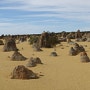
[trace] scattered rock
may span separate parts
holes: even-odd
[[[6,39],[5,44],[3,50],[4,52],[11,51],[16,51],[17,49],[15,41],[13,38],[8,38],[10,39]]]
[[[0,45],[4,45],[3,41],[1,39],[0,41]]]
[[[50,56],[57,56],[57,53],[55,52],[51,52]]]
[[[72,47],[71,46],[69,53],[69,55],[73,56],[77,55],[76,50]]]
[[[89,57],[88,57],[86,52],[81,52],[80,57],[81,62],[90,62],[90,61]]]
[[[43,64],[40,59],[39,57],[33,58],[32,56],[26,65],[28,67],[34,67],[38,64]]]
[[[12,61],[23,61],[27,59],[26,57],[25,57],[17,51],[15,51],[11,58]]]
[[[31,70],[27,69],[26,67],[22,65],[18,65],[18,66],[14,68],[13,72],[11,74],[11,79],[35,79],[40,78],[36,75],[38,74],[36,74]]]

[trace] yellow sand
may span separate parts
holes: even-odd
[[[17,44],[17,46],[20,50],[20,53],[27,57],[29,59],[25,61],[11,61],[10,58],[7,57],[10,56],[13,54],[13,50],[12,52],[3,52],[2,50],[3,46],[0,46],[0,90],[90,90],[90,63],[81,63],[80,60],[80,55],[74,56],[69,56],[68,54],[69,48],[74,45],[68,45],[67,43],[63,42],[63,46],[61,46],[57,45],[56,50],[56,51],[58,55],[57,57],[51,57],[50,54],[53,50],[53,48],[50,49],[42,48],[44,50],[41,52],[37,52],[33,51],[32,47],[27,43],[29,42],[22,42],[24,43]],[[36,67],[32,67],[28,69],[33,70],[33,72],[37,73],[41,75],[39,79],[22,80],[16,79],[10,79],[10,75],[13,70],[15,66],[20,65],[26,65],[26,64],[31,56],[33,55],[31,54],[35,54],[34,58],[35,57],[37,56],[41,58],[41,59],[44,64],[42,65],[37,65]],[[78,44],[84,45],[88,45],[85,48],[89,57],[90,57],[90,43],[88,42],[81,42]],[[24,48],[22,51],[22,47]],[[64,49],[61,48],[63,47]]]

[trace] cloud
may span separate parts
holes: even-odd
[[[13,24],[11,23],[0,23],[0,35],[5,34],[14,34],[12,35],[19,34],[29,34],[38,33],[42,33],[45,29],[46,31],[46,26],[42,25],[34,25],[26,23],[16,23],[18,24],[14,23]],[[49,26],[48,26],[49,28],[51,27]],[[3,32],[2,33],[2,31],[3,31]]]
[[[25,16],[29,17],[43,17],[47,16],[45,17],[51,17],[49,16],[53,17],[68,18],[66,19],[70,18],[83,20],[87,20],[89,19],[86,19],[90,17],[90,9],[89,11],[90,5],[90,0],[85,0],[87,1],[83,0],[81,0],[77,1],[79,0],[74,0],[70,1],[66,0],[60,1],[62,0],[55,0],[57,1],[53,0],[48,0],[50,1],[46,0],[4,0],[1,2],[6,3],[11,3],[13,4],[18,3],[21,5],[17,6],[4,6],[0,7],[1,10],[17,10],[31,12],[37,12],[36,14],[32,15],[30,14]],[[43,12],[47,12],[46,14],[44,13],[43,15]],[[51,14],[49,13],[48,15],[48,12],[52,12]],[[24,15],[20,16],[22,17],[26,15]],[[42,12],[42,14],[39,13]]]
[[[0,23],[0,27],[5,27],[13,25],[10,23]]]
[[[76,0],[71,0],[73,1],[66,0],[60,1],[62,0],[55,0],[57,1],[53,0],[4,0],[0,3],[4,2],[2,3],[10,3],[14,4],[17,3],[22,4],[20,6],[16,7],[12,7],[11,10],[12,8],[15,9],[30,10],[34,9],[32,10],[39,10],[37,11],[41,10],[45,10],[46,8],[47,12],[49,7],[49,10],[54,10],[59,11],[63,10],[64,11],[71,11],[69,10],[73,11],[72,10],[79,11],[83,10],[81,11],[85,10],[83,11],[87,10],[86,11],[88,10],[89,11],[90,4],[90,0],[78,0],[80,1]],[[8,9],[9,8],[10,10],[10,7],[6,8]],[[4,6],[2,9],[5,8]],[[53,7],[55,8],[52,8]]]
[[[53,25],[43,24],[37,25],[30,23],[25,23],[21,22],[23,23],[0,23],[0,35],[5,34],[14,34],[12,35],[19,34],[29,34],[38,33],[42,33],[44,31],[57,32],[66,31],[64,30],[71,31],[77,31],[75,30],[79,29],[78,23],[77,25],[73,23],[71,24],[67,22],[65,23],[67,24],[64,23],[60,25],[54,23]],[[90,30],[90,27],[86,28],[88,27],[86,27],[82,24],[79,25],[84,26],[80,29],[85,31],[86,30]],[[48,22],[48,21],[49,20],[45,21]],[[56,20],[55,22],[57,22]]]
[[[40,33],[45,30],[48,31],[54,31],[69,30],[74,30],[80,28],[83,30],[83,29],[87,30],[85,29],[89,30],[90,18],[90,9],[89,11],[90,5],[90,0],[58,0],[54,1],[56,0],[0,0],[0,29],[8,33],[16,34],[21,33]],[[12,11],[15,11],[15,15],[14,15]],[[0,32],[1,34],[2,32],[0,30]],[[4,13],[7,12],[6,14]],[[10,16],[11,14],[11,18]]]
[[[16,3],[14,2],[22,3],[27,5],[31,5],[42,6],[57,6],[55,5],[60,6],[60,5],[63,6],[89,6],[90,4],[90,0],[78,0],[80,1],[76,0],[71,0],[73,1],[65,0],[61,1],[63,0],[55,0],[57,1],[53,0],[2,0],[4,1],[0,1],[0,2],[7,3]]]

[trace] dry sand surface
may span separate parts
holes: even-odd
[[[43,51],[41,52],[34,52],[30,44],[27,43],[29,42],[22,42],[24,43],[17,44],[18,49],[20,49],[20,53],[24,55],[24,56],[28,58],[26,61],[11,61],[10,58],[7,57],[10,56],[13,54],[13,51],[9,52],[3,52],[2,50],[3,46],[0,46],[0,90],[90,90],[90,63],[84,63],[80,62],[80,54],[75,56],[69,56],[68,53],[69,50],[72,45],[68,45],[66,42],[62,42],[63,46],[59,46],[59,44],[56,48],[56,51],[58,55],[59,56],[55,57],[50,56],[50,54],[53,50],[53,48],[48,49],[46,48],[42,48]],[[10,79],[10,75],[13,70],[15,66],[20,65],[26,65],[26,64],[33,53],[36,55],[34,57],[38,56],[44,64],[42,65],[38,65],[35,67],[30,67],[29,69],[38,74],[41,75],[39,79],[20,80],[18,79]],[[87,45],[85,48],[89,57],[90,57],[90,42],[79,42],[79,44],[84,46]],[[22,51],[22,47],[24,48]],[[63,47],[64,49],[61,48]]]

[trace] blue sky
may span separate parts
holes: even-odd
[[[82,31],[90,31],[90,0],[0,0],[0,35],[5,34],[27,34],[38,33],[42,33],[44,31],[56,32],[69,31],[77,31],[79,28]]]

